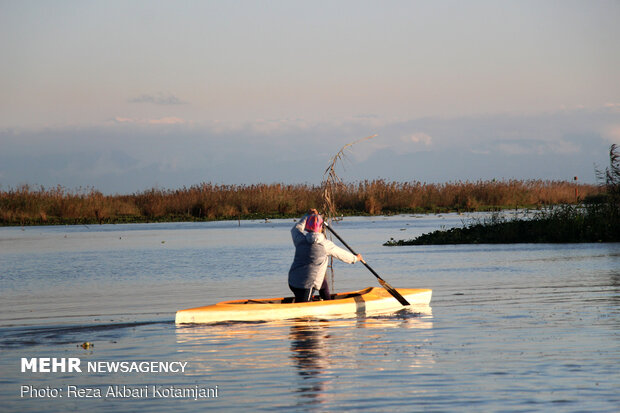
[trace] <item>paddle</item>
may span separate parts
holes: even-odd
[[[363,260],[361,261],[371,273],[375,276],[382,287],[384,288],[405,307],[411,304],[394,288],[390,285],[384,280]],[[341,243],[347,247],[353,255],[358,255],[325,221],[324,226],[335,236],[339,239]]]

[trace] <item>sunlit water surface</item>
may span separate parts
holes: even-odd
[[[498,245],[383,247],[385,240],[408,238],[439,228],[460,225],[472,216],[447,215],[347,218],[334,227],[394,287],[433,288],[432,309],[423,314],[406,311],[379,316],[342,319],[174,326],[174,311],[229,299],[289,296],[285,278],[293,253],[289,230],[294,220],[164,224],[0,228],[0,410],[13,411],[192,411],[210,409],[221,411],[334,411],[344,409],[359,411],[620,411],[620,385],[620,244]],[[21,373],[20,359],[33,357],[77,357],[83,361],[150,361],[187,362],[185,373],[98,372]],[[110,385],[131,388],[209,388],[212,394],[204,398],[142,397],[67,397],[67,386],[107,390]],[[348,291],[379,284],[362,265],[335,263],[335,290]],[[63,397],[37,397],[22,394],[22,385],[38,389],[59,389]],[[84,341],[95,346],[82,348]]]

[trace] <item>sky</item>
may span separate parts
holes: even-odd
[[[219,184],[291,183],[320,184],[329,161],[344,145],[367,136],[378,135],[352,147],[338,174],[345,181],[373,180],[437,182],[509,179],[578,180],[596,183],[595,170],[607,167],[609,146],[620,141],[620,1],[482,1],[291,1],[115,1],[38,1],[0,0],[0,191],[26,184],[33,186],[97,189],[105,193],[132,193],[154,188],[173,189],[208,182]]]

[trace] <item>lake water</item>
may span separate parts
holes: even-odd
[[[174,326],[174,311],[229,299],[289,296],[286,279],[293,252],[289,230],[294,220],[156,224],[0,228],[0,410],[25,412],[81,410],[98,411],[322,411],[350,410],[375,412],[452,411],[620,411],[620,244],[496,245],[382,247],[389,238],[410,238],[431,230],[458,225],[472,217],[449,214],[444,215],[347,218],[333,227],[382,277],[395,287],[433,288],[432,310],[422,314],[405,311],[379,316],[342,319]],[[335,263],[335,290],[348,291],[379,284],[361,264]],[[83,372],[21,372],[21,358],[79,358]],[[183,372],[85,370],[89,363],[147,362],[186,363]],[[174,397],[176,392],[193,390],[197,397]]]

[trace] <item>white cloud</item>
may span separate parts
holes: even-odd
[[[309,127],[306,120],[302,119],[258,119],[254,121],[246,123],[245,128],[250,131],[262,135],[280,134],[303,130]]]
[[[550,142],[548,145],[548,149],[553,152],[560,154],[575,154],[580,152],[580,147],[572,142],[568,142],[564,140],[560,140],[555,142]]]
[[[153,124],[164,124],[168,125],[175,124],[182,124],[187,123],[183,119],[176,117],[162,117],[164,118],[156,119],[149,119],[146,123]]]
[[[181,105],[186,103],[176,96],[172,94],[168,93],[163,93],[161,92],[154,95],[144,94],[134,98],[127,100],[131,103],[149,103],[159,105]]]
[[[611,125],[604,130],[602,134],[604,138],[612,143],[620,144],[620,125]]]
[[[420,143],[427,147],[432,145],[432,137],[425,133],[415,133],[415,134],[408,136],[407,136],[402,139],[405,143],[406,142]]]
[[[118,116],[114,118],[114,121],[117,123],[136,123],[136,120],[131,118],[119,117]]]
[[[187,122],[183,119],[178,117],[164,117],[156,119],[140,119],[121,117],[118,116],[114,118],[114,122],[121,124],[142,124],[161,125],[184,124]]]
[[[518,143],[504,142],[506,143],[501,143],[497,145],[497,149],[501,152],[511,155],[520,155],[529,154],[533,152],[532,148],[522,144]]]
[[[555,154],[566,155],[579,153],[581,149],[579,145],[562,139],[557,139],[555,140],[542,141],[540,140],[533,140],[518,142],[515,141],[501,142],[496,145],[497,150],[508,155],[521,155],[534,154],[538,155]]]

